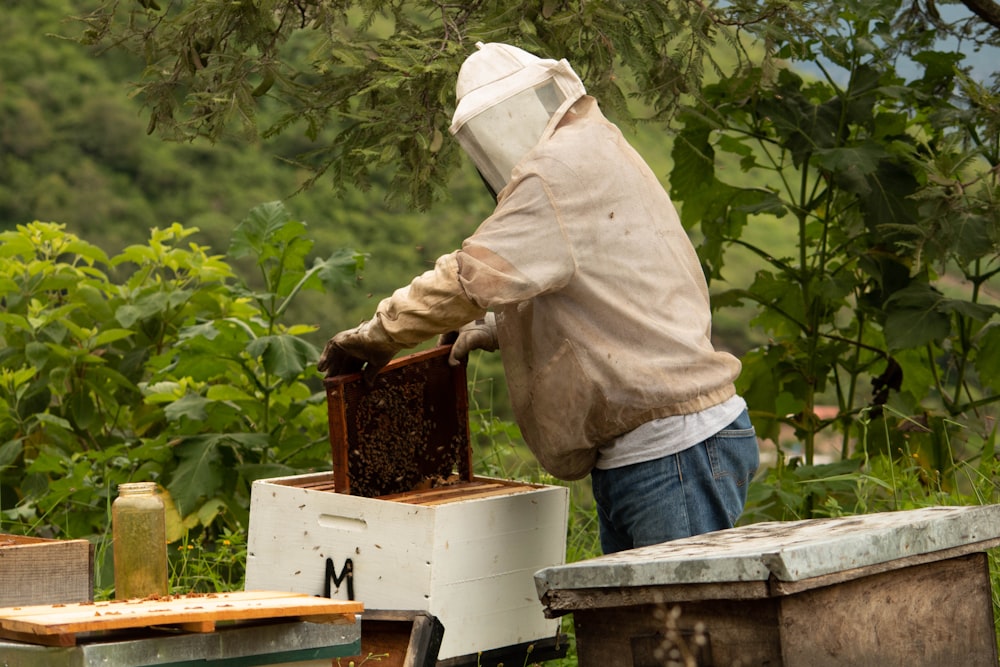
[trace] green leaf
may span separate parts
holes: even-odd
[[[871,189],[869,177],[877,171],[880,161],[890,154],[880,145],[873,140],[859,145],[836,147],[818,150],[814,153],[813,160],[820,167],[830,173],[834,181],[843,189],[854,194],[867,195]]]
[[[215,322],[206,322],[199,324],[185,327],[179,332],[178,341],[185,341],[195,337],[202,337],[210,341],[214,340],[218,336],[220,332]]]
[[[7,312],[0,312],[0,324],[15,330],[27,331],[31,331],[32,328],[27,318],[19,314]]]
[[[179,462],[170,482],[167,486],[182,516],[192,510],[202,498],[214,496],[222,484],[224,468],[219,447],[227,437],[222,434],[208,434],[186,438],[184,442],[174,449]]]
[[[315,260],[314,267],[321,266],[317,274],[326,290],[332,290],[341,286],[353,283],[365,266],[368,255],[349,249],[341,249],[333,253],[325,260]]]
[[[220,498],[211,498],[201,505],[195,513],[201,526],[209,527],[218,516],[226,511],[226,502]]]
[[[150,318],[164,311],[170,303],[170,295],[162,291],[157,291],[142,296],[130,304],[123,305],[116,309],[115,314],[116,319],[122,327],[129,328],[133,327],[138,321]]]
[[[72,425],[65,419],[56,415],[45,412],[39,412],[34,415],[35,419],[40,423],[66,430],[68,431],[72,429]]]
[[[213,385],[206,391],[206,396],[209,401],[253,401],[257,399],[239,388],[231,385]]]
[[[106,329],[97,335],[94,341],[94,346],[100,346],[104,345],[131,337],[136,333],[129,329]]]
[[[920,309],[916,308],[893,309],[887,313],[884,328],[885,337],[890,350],[896,350],[921,347],[927,344],[944,339],[950,332],[951,328],[948,316],[942,314],[933,308]]]
[[[49,447],[43,447],[34,460],[26,469],[28,473],[50,473],[58,475],[63,474],[67,471],[67,466],[68,460],[64,453]]]
[[[938,310],[943,313],[956,313],[964,317],[983,322],[987,321],[994,315],[1000,313],[1000,307],[989,304],[979,303],[969,301],[962,299],[958,299],[942,298],[937,305]]]
[[[209,402],[206,398],[196,394],[188,394],[180,399],[168,405],[164,409],[164,413],[170,421],[177,421],[184,417],[193,421],[204,421],[207,417],[207,413],[206,409]]]
[[[983,328],[977,337],[978,349],[975,357],[974,364],[983,383],[991,388],[995,392],[1000,392],[1000,372],[996,372],[1000,367],[1000,324],[993,323]]]
[[[0,471],[13,465],[23,452],[23,443],[21,439],[15,439],[6,442],[0,446]]]
[[[67,406],[70,415],[73,421],[79,429],[88,430],[94,429],[98,431],[103,426],[100,422],[101,413],[99,412],[91,395],[87,392],[77,391],[70,395]]]
[[[44,343],[33,341],[26,344],[24,350],[26,360],[33,366],[40,369],[45,367],[50,355],[50,347]]]
[[[885,336],[890,349],[895,350],[922,346],[928,343],[941,341],[951,333],[950,313],[957,313],[979,320],[985,320],[998,311],[995,307],[948,298],[924,280],[916,280],[906,287],[893,293],[886,302]]]
[[[687,123],[675,139],[672,152],[674,164],[670,179],[671,187],[671,197],[678,201],[689,201],[695,199],[715,182],[714,149],[710,142],[711,128],[692,115],[687,115],[685,119]]]
[[[249,256],[266,256],[271,250],[268,246],[269,241],[285,223],[290,218],[283,203],[278,200],[255,206],[244,220],[240,222],[234,230],[231,239],[228,254],[236,259]]]
[[[315,364],[319,356],[319,352],[316,347],[302,339],[288,335],[275,335],[273,336],[264,336],[253,341],[247,346],[247,353],[261,359],[266,372],[287,381],[292,380],[303,374],[307,367]]]

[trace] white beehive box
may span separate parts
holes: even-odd
[[[246,576],[246,590],[267,589],[322,595],[328,581],[334,599],[347,599],[347,578],[334,587],[330,574],[340,577],[351,560],[353,596],[369,609],[428,611],[443,623],[445,630],[439,656],[441,660],[551,638],[559,631],[559,620],[546,619],[534,585],[534,572],[564,562],[568,505],[568,488],[484,479],[441,489],[368,498],[333,492],[332,472],[256,481],[252,489]]]

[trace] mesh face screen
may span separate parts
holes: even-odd
[[[430,487],[450,480],[469,481],[471,476],[465,365],[453,367],[448,364],[449,345],[395,359],[381,371],[372,387],[368,387],[358,373],[325,379],[330,421],[330,433],[336,491],[367,497],[375,497]]]

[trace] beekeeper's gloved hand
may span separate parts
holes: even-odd
[[[456,366],[463,362],[472,350],[479,349],[492,352],[499,348],[495,316],[493,312],[487,312],[483,319],[476,320],[463,326],[456,332],[452,332],[442,335],[439,339],[439,345],[453,344],[449,357],[449,365]]]
[[[378,373],[402,347],[387,334],[377,315],[355,328],[339,332],[328,341],[317,364],[318,369],[328,376],[332,376],[363,371],[364,379],[369,386],[373,384]]]

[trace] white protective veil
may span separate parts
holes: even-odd
[[[504,44],[478,42],[477,51],[467,58],[460,69],[456,87],[457,105],[450,131],[469,155],[494,193],[499,193],[508,183],[513,168],[563,116],[570,106],[586,93],[583,84],[566,60],[541,59],[519,48]]]

